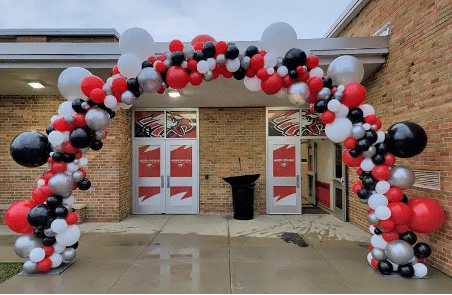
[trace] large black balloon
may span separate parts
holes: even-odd
[[[181,52],[177,51],[172,53],[171,58],[172,65],[176,65],[177,66],[181,65],[185,58],[184,54]]]
[[[399,265],[398,270],[399,274],[403,277],[412,277],[414,274],[414,269],[412,265],[410,264],[407,264],[403,265]]]
[[[216,52],[215,45],[213,42],[209,41],[205,43],[204,43],[202,52],[205,58],[212,58],[214,57]]]
[[[237,71],[233,73],[233,77],[237,80],[241,80],[245,78],[246,72],[241,66]]]
[[[51,147],[47,137],[37,132],[23,132],[16,136],[11,143],[10,148],[10,154],[13,160],[17,163],[23,166],[28,167],[37,167],[47,163]]]
[[[27,217],[28,223],[34,227],[36,227],[43,226],[43,227],[47,226],[47,223],[50,217],[51,217],[51,213],[49,207],[46,205],[37,205],[30,209]]]
[[[427,135],[424,129],[419,125],[415,123],[411,122],[400,122],[393,125],[388,129],[387,134],[388,135],[385,141],[388,145],[388,151],[392,153],[395,156],[401,158],[409,158],[417,155],[421,153],[425,148],[427,144]]]
[[[414,253],[416,257],[421,258],[428,258],[431,254],[432,251],[430,246],[428,244],[424,243],[419,243],[415,245],[413,249],[414,249]]]
[[[75,128],[69,135],[69,139],[70,141],[75,147],[80,148],[85,148],[90,146],[94,138],[94,132],[88,127],[84,127],[80,128]]]
[[[225,57],[228,59],[234,59],[238,57],[239,55],[239,50],[237,46],[232,44],[230,45],[228,45],[228,47],[225,53]]]
[[[252,45],[248,46],[245,52],[245,54],[246,56],[251,57],[258,53],[259,51],[259,50],[255,45]]]
[[[378,269],[381,274],[386,275],[390,275],[392,273],[393,269],[393,267],[391,263],[387,260],[382,260],[378,262]]]
[[[305,65],[306,61],[306,53],[302,50],[298,48],[292,48],[286,53],[284,58],[283,61],[283,65],[287,67],[290,70],[296,69],[298,66],[302,66]]]
[[[414,245],[416,243],[417,239],[417,237],[415,233],[411,231],[407,231],[407,232],[399,234],[399,239],[407,242],[411,245]]]

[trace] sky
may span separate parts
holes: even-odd
[[[188,0],[0,0],[0,29],[59,28],[114,28],[121,34],[129,27],[140,27],[146,29],[153,37],[155,41],[170,41],[177,38],[183,41],[189,41],[198,34],[208,34],[218,40],[231,41],[235,40],[248,41],[259,40],[266,27],[275,22],[285,22],[291,25],[295,30],[299,39],[321,38],[352,0],[292,0],[288,1],[280,0]]]

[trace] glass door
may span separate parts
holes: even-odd
[[[346,171],[345,166],[342,161],[342,154],[343,150],[341,145],[335,143],[335,160],[333,184],[333,212],[335,216],[344,221],[346,221],[347,217],[347,213],[346,192]]]

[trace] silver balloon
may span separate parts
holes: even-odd
[[[390,261],[399,265],[403,265],[409,263],[411,259],[412,259],[414,255],[414,251],[412,246],[407,242],[402,240],[395,240],[397,241],[392,241],[387,244],[385,251],[385,253],[387,257]]]
[[[250,61],[252,59],[248,56],[245,56],[241,61],[241,67],[246,70],[247,69],[248,69],[250,65]]]
[[[79,171],[76,171],[72,173],[72,178],[75,182],[79,182],[84,179],[84,177],[83,173]]]
[[[49,188],[51,189],[54,194],[59,195],[63,197],[68,197],[71,195],[72,191],[73,182],[71,178],[72,177],[70,177],[64,173],[57,173],[51,177],[48,183]]]
[[[338,100],[340,101],[343,97],[343,92],[339,91],[337,91],[334,93],[334,97]]]
[[[107,96],[108,95],[112,95],[113,93],[112,87],[108,84],[105,84],[102,88],[102,90],[104,90]]]
[[[289,99],[290,98],[291,98],[296,101],[302,101],[306,103],[307,104],[310,97],[310,90],[307,84],[303,82],[298,82],[300,83],[295,83],[290,86],[288,90]]]
[[[358,58],[349,55],[345,55],[337,58],[329,65],[327,72],[328,77],[332,79],[334,85],[346,85],[353,82],[360,83],[364,76],[364,67],[362,63]]]
[[[74,123],[74,119],[75,120],[73,115],[66,115],[65,117],[65,121],[69,124],[70,124]]]
[[[363,137],[364,137],[366,131],[362,126],[361,124],[354,124],[352,128],[351,129],[350,136],[356,139],[359,139]]]
[[[205,81],[211,81],[213,78],[213,74],[211,70],[208,71],[208,72],[204,74],[204,77]]]
[[[391,170],[390,178],[389,178],[388,182],[389,182],[391,186],[393,186],[397,187],[401,189],[406,189],[411,188],[415,181],[415,177],[414,173],[411,168],[401,165],[397,165],[399,166],[394,166]]]
[[[23,264],[23,269],[26,273],[31,274],[38,273],[39,271],[37,267],[37,263],[33,262],[30,259]]]
[[[183,53],[186,59],[189,59],[193,57],[194,53],[194,49],[192,45],[190,44],[185,44],[183,49]]]
[[[171,60],[169,59],[165,59],[167,60],[163,61],[164,65],[167,67],[165,68],[169,68],[171,65]]]
[[[110,123],[110,118],[109,114],[105,111],[97,107],[91,109],[87,112],[85,116],[85,120],[87,124],[87,126],[93,130],[98,131],[100,131],[107,128]]]
[[[374,247],[371,252],[373,257],[378,261],[386,259],[386,257],[385,250],[384,250],[380,248]]]
[[[106,138],[105,133],[104,131],[96,131],[95,134],[95,138],[98,140],[102,140]]]
[[[370,158],[376,154],[376,150],[375,146],[371,145],[373,146],[370,146],[368,150],[363,152],[362,153],[365,157]]]
[[[371,212],[373,213],[369,213],[367,217],[367,219],[369,222],[369,223],[373,224],[377,224],[379,221],[378,217],[376,216],[375,212]]]
[[[42,245],[42,241],[41,243],[40,239],[33,235],[23,235],[16,239],[14,246],[15,253],[20,257],[24,258],[28,258],[31,251],[36,248],[40,248]]]
[[[142,69],[138,75],[137,78],[139,84],[144,91],[144,92],[149,93],[155,93],[160,89],[162,81],[162,78],[160,74],[152,67],[147,67],[143,69]]]
[[[75,258],[76,254],[76,252],[74,248],[66,248],[61,254],[64,261],[71,261]]]
[[[225,65],[227,60],[224,54],[219,54],[216,58],[216,63],[219,65]]]
[[[44,229],[44,235],[48,237],[53,237],[57,234],[54,232],[53,232],[51,228],[46,228],[48,229]]]
[[[123,92],[121,96],[121,101],[125,104],[129,105],[133,104],[135,100],[135,96],[134,95],[131,91],[127,90],[128,91]],[[160,85],[159,86],[160,88]]]
[[[331,92],[330,88],[324,87],[318,92],[317,97],[317,98],[321,100],[325,100],[329,99]]]
[[[277,58],[277,62],[276,66],[279,67],[283,65],[283,57],[279,57]]]

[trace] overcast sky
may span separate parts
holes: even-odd
[[[280,0],[209,0],[205,1],[199,0],[0,0],[0,29],[51,28],[114,28],[120,33],[131,27],[137,26],[148,30],[156,41],[169,41],[173,39],[179,39],[183,41],[189,41],[198,34],[208,34],[219,40],[259,40],[264,29],[272,23],[283,21],[294,27],[299,39],[312,38],[321,38],[347,6],[351,0],[292,0],[288,1]]]

